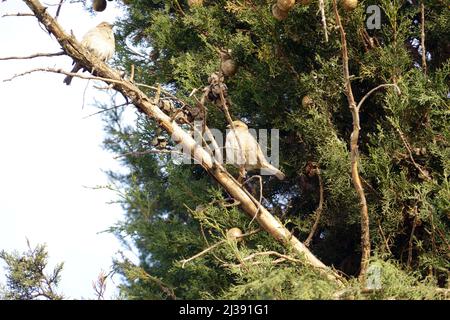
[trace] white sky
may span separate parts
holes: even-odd
[[[65,262],[60,290],[70,298],[93,298],[92,284],[101,270],[109,271],[112,257],[121,248],[118,241],[109,233],[100,233],[122,218],[122,209],[117,205],[106,204],[116,198],[114,192],[87,188],[107,184],[107,177],[101,170],[119,168],[113,155],[101,149],[104,134],[100,116],[84,117],[98,111],[93,105],[94,99],[108,101],[106,93],[94,89],[91,82],[86,94],[84,110],[82,107],[86,81],[75,77],[70,87],[62,83],[64,75],[37,73],[18,78],[10,82],[1,82],[12,75],[38,67],[58,67],[70,71],[71,59],[66,57],[0,61],[0,249],[25,251],[27,237],[33,246],[39,243],[47,243],[50,257],[50,267],[61,261]],[[57,42],[39,27],[34,17],[0,17],[0,57],[11,56],[22,56],[39,52],[60,52]],[[66,30],[72,30],[79,40],[87,30],[104,21],[112,22],[120,12],[113,6],[114,2],[109,2],[106,10],[93,16],[83,10],[80,4],[64,4],[58,20]],[[6,13],[30,12],[21,0],[8,0],[0,3],[0,16]],[[114,284],[108,283],[107,298],[115,294]],[[0,283],[4,281],[4,270],[0,267]],[[59,3],[59,0],[47,0],[47,3]],[[49,11],[54,13],[57,9],[50,6]]]

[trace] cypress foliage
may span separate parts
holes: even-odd
[[[420,4],[415,1],[361,1],[354,11],[339,10],[347,35],[351,81],[355,98],[358,102],[372,89],[382,84],[397,84],[401,91],[401,96],[391,86],[374,92],[361,106],[360,171],[368,203],[372,252],[371,269],[377,272],[381,290],[368,291],[357,280],[361,256],[359,200],[353,186],[350,171],[349,141],[352,128],[352,119],[345,94],[340,38],[330,0],[324,2],[330,40],[326,43],[317,1],[304,6],[298,3],[290,10],[286,19],[278,22],[272,15],[272,1],[207,1],[191,6],[184,0],[165,1],[123,0],[126,15],[119,22],[117,64],[129,69],[135,65],[135,82],[161,86],[186,103],[197,105],[192,90],[206,87],[210,74],[220,69],[219,48],[230,49],[239,68],[237,74],[226,80],[233,118],[246,120],[252,128],[280,128],[280,166],[287,175],[285,182],[263,176],[264,203],[302,242],[306,239],[317,217],[321,187],[317,176],[307,170],[313,162],[319,166],[324,202],[317,230],[310,243],[311,250],[325,263],[339,270],[348,280],[345,293],[316,270],[302,263],[302,257],[296,256],[251,222],[212,178],[198,165],[181,165],[163,153],[129,154],[134,151],[154,149],[154,140],[162,136],[173,147],[173,142],[157,129],[157,125],[138,113],[134,125],[125,125],[122,111],[114,110],[104,114],[108,136],[104,146],[118,155],[128,171],[124,173],[110,172],[113,190],[117,190],[127,218],[110,229],[120,238],[135,245],[141,255],[138,266],[125,259],[117,259],[115,267],[126,278],[120,292],[128,299],[189,299],[210,298],[251,299],[392,298],[413,299],[442,297],[438,288],[448,286],[450,240],[449,133],[449,53],[450,13],[444,1],[425,1],[426,75],[422,67]],[[208,127],[224,130],[227,122],[221,109],[207,103]],[[366,30],[366,7],[375,4],[381,8],[381,29]],[[251,234],[239,242],[227,237],[227,230],[234,227]],[[211,250],[192,260],[182,262],[214,244]]]

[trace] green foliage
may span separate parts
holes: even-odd
[[[60,281],[63,263],[58,263],[50,274],[44,273],[48,263],[48,253],[45,245],[38,245],[34,248],[31,248],[28,242],[28,251],[21,253],[15,252],[9,253],[4,250],[0,251],[0,257],[6,264],[6,286],[1,288],[0,295],[1,299],[12,300],[31,300],[38,299],[59,300],[63,298],[62,294],[57,293],[57,287]]]
[[[233,117],[245,119],[254,128],[280,128],[281,167],[288,177],[283,183],[263,177],[264,205],[301,240],[306,239],[314,222],[319,196],[318,179],[308,176],[305,168],[310,161],[319,164],[324,190],[323,213],[310,248],[320,259],[348,276],[350,294],[341,297],[363,299],[438,299],[435,288],[448,284],[450,230],[449,145],[449,34],[450,12],[441,1],[426,2],[426,43],[429,54],[427,75],[421,70],[420,29],[420,7],[407,1],[363,1],[355,11],[341,13],[348,40],[350,70],[355,97],[358,101],[379,84],[396,83],[402,91],[401,96],[391,87],[375,91],[361,107],[360,169],[369,208],[372,252],[376,257],[373,262],[382,269],[382,289],[367,293],[353,277],[358,274],[360,259],[360,218],[359,203],[350,175],[349,139],[352,129],[352,120],[344,90],[340,38],[329,1],[326,6],[330,42],[324,43],[321,20],[317,13],[317,1],[308,6],[296,5],[285,21],[276,21],[271,14],[272,1],[205,1],[202,7],[189,8],[187,1],[158,1],[128,0],[123,2],[126,14],[119,23],[117,64],[130,68],[133,63],[136,67],[135,81],[152,85],[158,83],[185,102],[194,105],[198,102],[190,92],[205,87],[210,74],[219,69],[218,48],[230,49],[240,69],[234,77],[226,79]],[[107,137],[105,147],[117,154],[128,154],[120,158],[128,173],[110,173],[112,182],[110,187],[118,192],[127,218],[110,229],[125,242],[132,242],[139,251],[140,264],[135,266],[125,259],[116,261],[116,269],[127,280],[121,288],[123,296],[132,299],[188,299],[211,298],[250,299],[321,299],[336,298],[340,291],[321,274],[302,263],[302,259],[261,231],[247,236],[244,241],[236,243],[226,238],[226,231],[236,226],[246,233],[257,231],[256,221],[251,222],[212,178],[198,165],[179,165],[166,154],[149,153],[136,156],[128,152],[153,148],[151,141],[162,134],[154,123],[138,113],[135,125],[125,126],[122,114],[116,109],[105,113]],[[365,5],[378,4],[382,7],[382,29],[365,30]],[[207,121],[210,128],[224,129],[226,122],[221,109],[207,103]],[[258,195],[259,185],[251,182],[248,187]],[[187,262],[183,261],[208,248],[210,250]],[[307,95],[313,103],[302,105],[302,98]],[[294,260],[280,260],[283,255]]]
[[[409,300],[434,299],[447,299],[448,293],[443,290],[436,289],[435,283],[436,279],[429,277],[422,281],[418,281],[420,275],[416,272],[407,272],[395,261],[388,260],[386,261],[376,257],[372,259],[370,269],[373,273],[369,275],[369,281],[371,281],[372,288],[361,288],[361,284],[355,281],[349,285],[349,289],[341,298],[381,300],[390,300],[394,299]]]

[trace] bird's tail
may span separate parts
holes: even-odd
[[[268,163],[266,164],[265,164],[263,168],[268,172],[273,175],[274,175],[280,180],[284,180],[286,176],[285,175],[283,172],[276,168],[272,165]]]
[[[63,81],[66,85],[70,85],[73,78],[74,77],[69,75],[65,77]],[[75,73],[79,71],[82,67],[77,63],[76,62],[72,70],[71,69],[71,73]]]

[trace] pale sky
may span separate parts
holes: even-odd
[[[71,60],[68,56],[27,60],[0,61],[0,249],[25,251],[27,237],[33,246],[39,243],[47,243],[50,257],[50,266],[54,266],[56,262],[65,261],[60,290],[70,298],[93,298],[92,281],[96,279],[101,270],[109,271],[112,258],[119,249],[124,250],[112,234],[100,233],[124,217],[120,206],[106,203],[117,198],[114,192],[87,188],[107,184],[107,178],[102,170],[119,169],[118,161],[101,147],[104,134],[100,116],[84,117],[99,110],[93,106],[94,100],[109,101],[107,93],[98,91],[89,84],[82,109],[86,81],[75,77],[70,87],[62,83],[64,75],[37,73],[18,78],[10,82],[2,82],[17,73],[39,67],[55,67],[71,71]],[[40,52],[60,52],[57,42],[39,27],[35,17],[0,17],[0,57],[11,56],[22,56]],[[120,13],[114,6],[114,2],[109,2],[106,10],[93,16],[83,10],[80,4],[64,4],[58,20],[67,31],[72,30],[79,40],[88,29],[103,21],[113,22]],[[8,0],[0,3],[0,16],[6,13],[31,12],[20,0]],[[114,284],[109,280],[106,297],[112,297],[115,293]],[[4,270],[0,264],[0,283],[4,283]],[[59,0],[48,0],[44,3],[59,3]],[[49,7],[49,12],[55,13],[56,7]],[[136,257],[129,253],[130,258]]]

